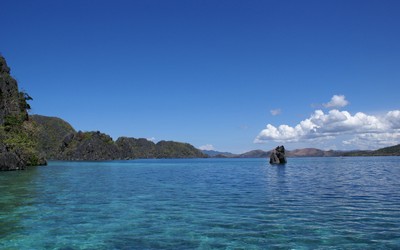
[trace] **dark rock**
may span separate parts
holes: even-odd
[[[55,159],[60,160],[85,160],[92,161],[107,160],[111,160],[120,159],[119,151],[117,147],[111,137],[98,131],[94,132],[80,132],[67,135],[62,142],[58,153],[55,157]]]
[[[139,158],[143,159],[150,158],[154,158],[156,154],[156,146],[153,142],[143,138],[136,139],[136,138],[121,137],[117,139],[116,144],[120,152],[120,155],[122,159],[134,159]]]
[[[284,146],[279,146],[272,150],[270,157],[270,164],[283,164],[287,163],[286,157],[285,154],[285,150]]]
[[[76,133],[69,133],[69,135],[68,133],[62,141],[62,143],[61,147],[64,148],[68,146],[72,141],[75,136]]]
[[[0,144],[0,170],[2,171],[15,170],[19,170],[24,169],[26,164],[25,163],[16,152],[9,151],[5,145],[4,144]]]
[[[0,55],[0,74],[10,74],[10,68],[8,66],[4,57]]]
[[[60,144],[59,151],[55,158],[57,160],[90,160],[94,161],[103,160],[114,160],[137,159],[162,158],[206,158],[207,156],[190,144],[170,141],[161,141],[156,144],[153,142],[143,138],[136,138],[120,137],[114,142],[111,137],[98,131],[96,132],[81,132],[68,134]]]
[[[37,149],[37,140],[35,132],[35,127],[29,120],[28,113],[27,111],[30,107],[27,101],[33,99],[26,93],[19,91],[17,82],[10,74],[10,69],[8,66],[4,57],[0,56],[0,170],[16,170],[23,169],[27,166],[41,165],[46,164],[46,160],[42,157]]]
[[[0,153],[0,171],[19,170],[25,169],[25,165],[23,161],[14,153],[10,152],[3,152],[5,153]]]
[[[17,82],[14,78],[10,76],[10,69],[7,65],[5,58],[0,55],[0,125],[3,125],[5,122],[7,117],[12,116],[20,118],[25,120],[29,117],[26,109],[27,105],[25,98],[25,94],[19,91]]]

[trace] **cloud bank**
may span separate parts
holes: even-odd
[[[296,126],[282,125],[276,127],[270,124],[258,134],[254,141],[256,143],[265,143],[273,141],[278,142],[303,142],[317,140],[333,140],[344,136],[347,138],[342,141],[343,145],[351,145],[360,148],[376,148],[380,146],[392,145],[400,143],[400,110],[396,110],[390,111],[381,116],[370,115],[360,112],[353,115],[346,111],[340,111],[337,109],[333,109],[325,113],[321,110],[315,110],[313,114],[307,119],[300,121]],[[334,96],[330,102],[326,104],[327,107],[336,106],[342,106],[348,104],[344,96]]]

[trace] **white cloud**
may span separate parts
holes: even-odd
[[[364,133],[355,135],[354,137],[348,140],[344,140],[343,143],[345,145],[351,145],[357,147],[355,148],[364,149],[378,148],[397,144],[399,143],[400,133],[398,130],[397,132],[389,133]]]
[[[208,144],[204,145],[199,147],[200,150],[214,150],[216,149],[212,146],[214,145]]]
[[[400,110],[394,110],[396,111],[391,111],[387,113],[385,119],[390,123],[392,127],[396,129],[400,129]]]
[[[270,113],[274,116],[281,114],[282,110],[281,112],[281,109],[272,109],[274,110],[270,110]]]
[[[350,103],[346,100],[344,95],[334,95],[331,99],[331,101],[322,105],[326,108],[338,108],[347,106]]]
[[[316,110],[309,118],[299,122],[296,126],[282,125],[276,127],[270,124],[258,134],[254,141],[256,143],[265,143],[270,141],[283,142],[302,142],[310,140],[330,140],[345,136],[349,138],[343,141],[344,145],[349,145],[367,147],[376,147],[380,145],[391,145],[400,143],[400,110],[389,111],[384,115],[379,117],[359,112],[353,115],[346,111],[341,111],[334,109],[325,114],[322,110]]]
[[[146,138],[146,140],[153,142],[157,141],[156,140],[155,137],[150,137],[152,138]]]

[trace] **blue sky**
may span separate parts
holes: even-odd
[[[19,85],[33,97],[32,113],[60,117],[68,121],[79,131],[99,130],[114,137],[124,136],[187,142],[195,146],[239,153],[254,149],[268,150],[282,144],[291,149],[306,147],[333,149],[377,148],[400,143],[400,1],[210,1],[85,1],[5,1],[1,3],[1,27],[0,51],[7,60]]]

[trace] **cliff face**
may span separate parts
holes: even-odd
[[[142,138],[137,139],[135,138],[121,137],[117,139],[116,144],[120,152],[120,157],[123,159],[134,159],[139,158],[143,159],[150,158],[155,158],[157,150],[156,145],[152,142],[146,139]]]
[[[62,142],[59,153],[55,158],[59,160],[85,160],[89,161],[108,160],[112,160],[119,159],[119,152],[117,147],[111,137],[98,131],[96,132],[83,132],[79,131],[78,133],[72,133],[66,136]]]
[[[10,74],[10,69],[8,66],[4,57],[0,56],[0,125],[3,125],[8,117],[17,117],[23,120],[27,120],[27,105],[25,97],[27,95],[19,91],[17,82]]]
[[[143,138],[135,139],[137,138],[120,137],[114,142],[111,137],[98,131],[96,132],[84,132],[72,133],[66,136],[62,142],[56,155],[51,159],[62,160],[88,160],[92,161],[105,160],[144,159],[153,158],[203,158],[208,157],[190,144],[170,141],[162,141],[156,144]]]
[[[37,150],[36,128],[28,119],[28,114],[27,110],[30,108],[26,100],[31,100],[30,96],[25,93],[19,91],[17,82],[10,74],[10,69],[5,61],[4,57],[0,56],[0,170],[12,170],[23,169],[27,166],[38,165],[42,165],[47,163]]]
[[[16,151],[8,149],[6,145],[5,144],[0,142],[0,171],[11,170],[16,170],[23,169],[25,168],[25,164],[24,162]]]

